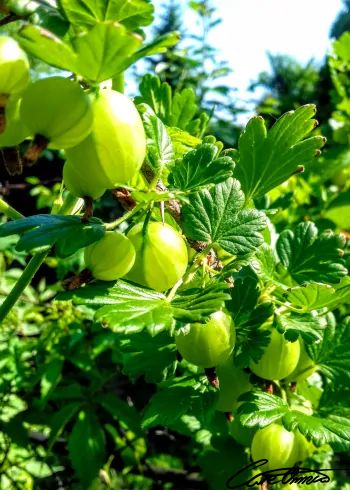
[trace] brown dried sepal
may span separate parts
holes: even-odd
[[[233,412],[225,412],[224,414],[226,418],[229,423],[232,423],[234,419],[234,417],[232,413]]]
[[[23,164],[19,150],[18,146],[14,147],[4,148],[0,150],[2,162],[7,171],[9,175],[13,176],[22,174],[23,170]]]
[[[216,369],[215,367],[211,368],[205,368],[205,373],[209,382],[214,388],[219,389],[220,383],[219,385],[219,380],[217,376]]]
[[[84,269],[80,274],[70,277],[64,280],[62,284],[64,289],[68,291],[70,290],[74,290],[78,288],[91,281],[93,278],[91,271],[88,269]]]
[[[114,196],[118,201],[126,212],[132,209],[136,206],[136,202],[132,197],[130,191],[124,188],[116,188],[112,190],[113,197]]]
[[[88,221],[93,215],[93,200],[91,197],[87,196],[86,196],[82,199],[84,199],[84,211],[83,215],[81,219],[84,223]]]
[[[34,139],[26,151],[24,157],[24,164],[27,166],[31,166],[35,164],[42,153],[47,147],[49,143],[49,140],[44,136],[39,134],[34,137]]]

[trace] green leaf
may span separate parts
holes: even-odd
[[[173,95],[172,90],[169,84],[165,82],[162,83],[158,77],[148,74],[143,77],[139,88],[140,96],[135,99],[136,104],[145,103],[149,105],[166,126],[173,127],[186,131],[194,136],[201,136],[203,133],[208,122],[208,116],[204,113],[200,114],[195,95],[192,89],[185,89]]]
[[[350,230],[350,189],[348,191],[340,194],[337,198],[333,200],[323,214],[323,217],[332,221],[337,225],[337,227],[343,230]]]
[[[260,232],[266,227],[266,221],[263,213],[254,209],[242,209],[244,204],[244,195],[237,180],[230,178],[209,190],[205,189],[189,197],[189,204],[184,205],[182,210],[183,228],[188,238],[205,242],[212,245],[217,244],[229,253],[238,257],[255,251],[264,242]]]
[[[273,280],[275,273],[276,263],[276,259],[274,250],[267,244],[263,243],[261,247],[257,250],[251,262],[251,266],[259,278],[265,281]]]
[[[50,420],[49,427],[50,425],[50,434],[48,442],[48,450],[50,450],[59,436],[60,436],[64,429],[66,425],[74,416],[81,406],[81,404],[76,402],[67,403],[59,410],[54,413]]]
[[[52,392],[60,381],[63,364],[63,360],[57,358],[52,360],[45,365],[41,373],[41,378],[40,382],[41,388],[41,401],[47,400]]]
[[[90,218],[87,222],[83,222],[78,216],[48,215],[41,214],[13,221],[4,224],[0,226],[0,237],[18,234],[22,235],[16,246],[16,250],[29,252],[46,247],[51,247],[56,244],[56,253],[61,257],[66,257],[71,255],[79,249],[84,247],[102,238],[105,231],[102,221],[96,218]]]
[[[240,406],[237,411],[240,421],[244,426],[251,427],[259,426],[261,428],[271,424],[279,419],[289,411],[288,404],[280,397],[263,392],[249,392],[239,396],[239,401],[243,402]]]
[[[21,30],[18,37],[18,40],[22,47],[31,55],[38,58],[48,64],[67,71],[76,72],[78,58],[71,46],[55,35],[51,32],[37,26],[31,25],[26,25]]]
[[[146,104],[140,104],[138,108],[141,114],[147,138],[147,156],[148,162],[155,173],[160,172],[174,161],[174,152],[172,143],[165,126],[159,118],[155,114],[151,107]]]
[[[134,54],[142,43],[142,38],[138,35],[128,31],[123,25],[116,23],[99,23],[84,35],[78,37],[75,41],[75,46],[77,57],[77,64],[76,71],[86,79],[98,83],[108,79],[123,71],[125,67],[132,63],[131,59]]]
[[[182,291],[180,289],[172,302],[173,314],[176,319],[183,322],[199,322],[203,321],[212,313],[223,308],[226,300],[230,298],[227,289],[227,284],[225,283],[214,282],[208,285],[204,289],[196,288],[187,289]]]
[[[86,489],[98,475],[99,471],[105,462],[105,438],[104,433],[95,414],[91,411],[87,409],[80,411],[69,438],[68,443],[69,456],[73,467]]]
[[[258,304],[258,300],[260,293],[257,283],[257,279],[252,277],[248,277],[235,279],[234,283],[234,287],[229,289],[231,300],[226,303],[226,308],[230,313],[235,323],[237,339],[234,353],[236,365],[247,367],[251,358],[257,362],[261,357],[270,340],[269,331],[259,328],[272,315],[273,311],[272,304],[269,302]]]
[[[202,187],[222,182],[232,176],[234,165],[233,161],[229,156],[216,158],[218,151],[216,144],[201,144],[197,149],[187,153],[182,160],[178,160],[174,166],[169,176],[169,183],[176,189],[184,191],[189,191],[198,190]]]
[[[230,478],[248,465],[249,465],[248,457],[241,445],[236,444],[234,440],[231,436],[223,435],[213,435],[208,446],[199,454],[198,462],[205,478],[209,482],[211,490],[222,490],[231,488],[225,484]],[[242,485],[241,489],[245,487],[244,483],[247,479],[247,473],[236,476],[232,485]]]
[[[115,394],[110,393],[99,395],[98,399],[98,403],[119,423],[123,424],[125,428],[132,431],[136,434],[141,434],[141,421],[140,416],[135,407],[129,406],[126,402],[122,400]]]
[[[171,380],[163,384],[161,389],[152,397],[148,405],[144,414],[142,425],[145,429],[159,425],[169,426],[173,427],[180,418],[184,415],[190,415],[195,407],[197,417],[199,420],[208,418],[208,410],[209,406],[214,406],[215,393],[206,391],[200,390],[193,379],[188,379],[184,378],[183,380]]]
[[[162,35],[158,37],[148,44],[144,46],[135,53],[132,58],[132,63],[134,63],[140,59],[148,56],[152,56],[156,54],[164,53],[171,47],[177,44],[180,39],[180,36],[178,32],[170,32]]]
[[[315,111],[315,105],[305,105],[294,111],[287,112],[275,123],[271,129],[267,132],[264,120],[260,117],[253,117],[249,122],[239,138],[239,161],[237,165],[235,175],[241,183],[247,200],[260,197],[286,180],[297,170],[298,166],[307,164],[319,153],[319,149],[324,145],[325,139],[320,136],[316,136],[304,139],[312,130],[316,126],[313,118]]]
[[[339,283],[333,287],[327,284],[317,283],[310,283],[292,288],[285,294],[285,299],[292,304],[294,308],[300,308],[301,311],[310,312],[310,311],[325,308],[331,310],[336,308],[343,303],[345,304],[350,302],[350,277],[343,277]]]
[[[146,381],[153,383],[157,383],[163,381],[168,377],[174,374],[176,365],[176,348],[173,339],[168,332],[162,332],[152,337],[147,331],[136,334],[124,334],[118,338],[118,348],[121,353],[121,362],[123,365],[123,372],[134,381],[141,376],[145,377]]]
[[[308,353],[325,377],[335,384],[344,382],[349,383],[350,379],[349,365],[350,363],[350,319],[348,318],[342,323],[337,325],[329,324],[325,330],[322,341],[318,343],[314,343],[307,346]]]
[[[119,22],[123,24],[129,29],[136,30],[140,27],[149,25],[153,20],[153,14],[154,8],[149,0],[58,0],[58,4],[63,10],[67,18],[72,24],[76,24],[80,27],[92,27],[97,23],[106,21]]]
[[[294,430],[298,429],[307,439],[317,446],[329,444],[338,451],[347,451],[350,447],[350,422],[348,418],[333,416],[327,418],[323,418],[314,416],[310,416],[300,412],[292,410],[285,414],[282,420],[285,427],[289,430]]]
[[[314,223],[309,221],[298,224],[294,232],[290,230],[284,230],[280,235],[276,245],[278,255],[282,263],[294,280],[299,284],[312,281],[324,283],[338,283],[348,272],[344,265],[344,261],[342,258],[342,249],[345,243],[345,237],[342,235],[338,235],[326,230],[322,233],[318,235],[318,230]]]
[[[294,342],[301,336],[306,343],[318,341],[322,339],[324,328],[327,327],[323,318],[309,313],[300,314],[292,312],[288,314],[275,314],[274,321],[279,331],[284,334],[285,338],[289,341]]]
[[[60,300],[72,299],[75,304],[84,304],[88,305],[101,306],[96,313],[96,319],[108,323],[114,331],[119,332],[140,332],[145,328],[153,334],[170,327],[173,321],[171,304],[165,300],[165,295],[150,290],[144,289],[120,280],[116,282],[98,282],[73,291],[63,293],[56,298]]]

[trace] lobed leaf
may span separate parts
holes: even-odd
[[[191,191],[198,190],[202,187],[208,186],[211,184],[217,184],[231,177],[234,169],[234,161],[228,156],[224,156],[217,158],[218,149],[216,145],[212,144],[204,143],[196,149],[186,153],[182,160],[177,160],[169,176],[169,181],[170,185],[177,189],[184,191]]]
[[[183,229],[188,238],[205,242],[209,245],[218,245],[231,254],[239,257],[253,252],[264,243],[260,232],[266,227],[266,221],[263,213],[254,209],[243,209],[244,201],[244,195],[237,180],[230,178],[211,189],[205,189],[189,197],[189,204],[185,204],[182,209]]]
[[[345,243],[345,237],[342,235],[337,235],[330,231],[325,231],[319,235],[316,225],[311,220],[297,225],[294,231],[290,230],[284,230],[280,235],[277,242],[276,247],[278,255],[283,265],[295,281],[300,284],[312,281],[323,283],[338,283],[348,272],[345,266],[342,257],[342,249]]]
[[[325,139],[321,136],[316,136],[305,139],[315,126],[315,106],[310,104],[286,113],[267,132],[264,120],[260,116],[254,117],[250,120],[239,138],[239,160],[237,164],[235,175],[241,183],[247,202],[251,199],[260,197],[289,178],[297,169],[301,165],[306,165],[319,153],[319,149],[324,145]]]

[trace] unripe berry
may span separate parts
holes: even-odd
[[[6,36],[0,36],[0,95],[8,96],[22,92],[26,87],[29,82],[29,64],[28,59],[25,53],[14,39]]]
[[[300,344],[298,339],[296,342],[288,342],[274,327],[271,331],[270,342],[266,348],[261,358],[258,362],[251,361],[249,366],[253,373],[262,378],[268,380],[280,380],[285,378],[290,374],[291,374],[297,365],[300,354]]]
[[[129,239],[124,235],[118,232],[106,232],[102,239],[92,244],[85,248],[84,257],[86,266],[91,272],[94,278],[99,280],[110,281],[115,280],[126,275],[133,265],[135,258],[135,251],[133,246]]]
[[[100,180],[105,179],[104,188],[113,188],[120,185],[125,185],[137,174],[144,160],[146,152],[146,139],[142,121],[132,101],[121,93],[107,89],[101,91],[93,102],[93,129],[89,137],[73,148],[66,152],[68,160],[81,172],[85,172],[85,166],[99,168]]]
[[[193,323],[187,325],[178,331],[175,338],[176,345],[178,350],[185,360],[203,368],[210,368],[215,367],[226,361],[232,352],[235,344],[236,337],[234,324],[231,316],[222,311],[217,311],[211,315],[205,324],[199,323]]]
[[[139,223],[131,229],[127,235],[135,247],[136,253],[136,258],[134,266],[128,275],[129,279],[139,284],[156,290],[162,292],[174,286],[183,275],[186,270],[188,262],[188,256],[186,244],[181,235],[173,228],[169,225],[158,222],[150,222],[145,230],[143,228],[143,223]]]
[[[28,127],[32,134],[44,141],[44,143],[40,142],[43,147],[47,146],[58,149],[64,149],[72,147],[80,143],[91,132],[93,119],[90,99],[78,84],[65,78],[56,76],[39,80],[29,86],[23,96],[21,107],[21,116],[25,125]]]
[[[16,41],[9,37],[5,36],[0,36],[0,134],[4,132],[6,127],[6,118],[5,109],[7,105],[9,97],[13,95],[17,95],[24,90],[29,82],[29,65],[27,57],[25,53],[20,47]]]

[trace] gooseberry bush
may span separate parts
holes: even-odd
[[[12,25],[0,35],[0,148],[9,181],[29,167],[34,176],[39,161],[60,166],[61,183],[53,194],[50,213],[29,215],[1,199],[0,355],[0,489],[64,488],[89,489],[151,489],[234,488],[231,476],[249,466],[234,482],[241,483],[264,471],[301,465],[313,471],[328,467],[329,483],[313,484],[309,488],[347,488],[345,469],[350,440],[349,379],[350,367],[350,297],[348,225],[338,216],[347,204],[348,183],[343,163],[331,174],[332,156],[319,156],[326,141],[315,121],[316,107],[309,103],[285,114],[269,127],[260,115],[251,118],[239,137],[237,148],[227,148],[210,133],[209,116],[199,107],[192,89],[174,91],[151,72],[143,77],[136,98],[127,97],[128,69],[142,58],[156,55],[177,44],[178,34],[171,32],[148,43],[144,29],[154,21],[154,7],[149,0],[61,0],[56,3],[7,1],[0,10]],[[340,96],[338,119],[346,122],[346,60],[336,45],[331,65]],[[44,267],[57,270],[58,284],[36,279]],[[106,195],[112,204],[112,217],[106,220],[101,212]],[[271,484],[271,488],[299,488],[295,481],[289,485]],[[257,476],[256,487],[267,488],[263,480]],[[261,459],[268,460],[263,466],[249,465]],[[40,78],[35,69],[39,62],[42,68]]]

